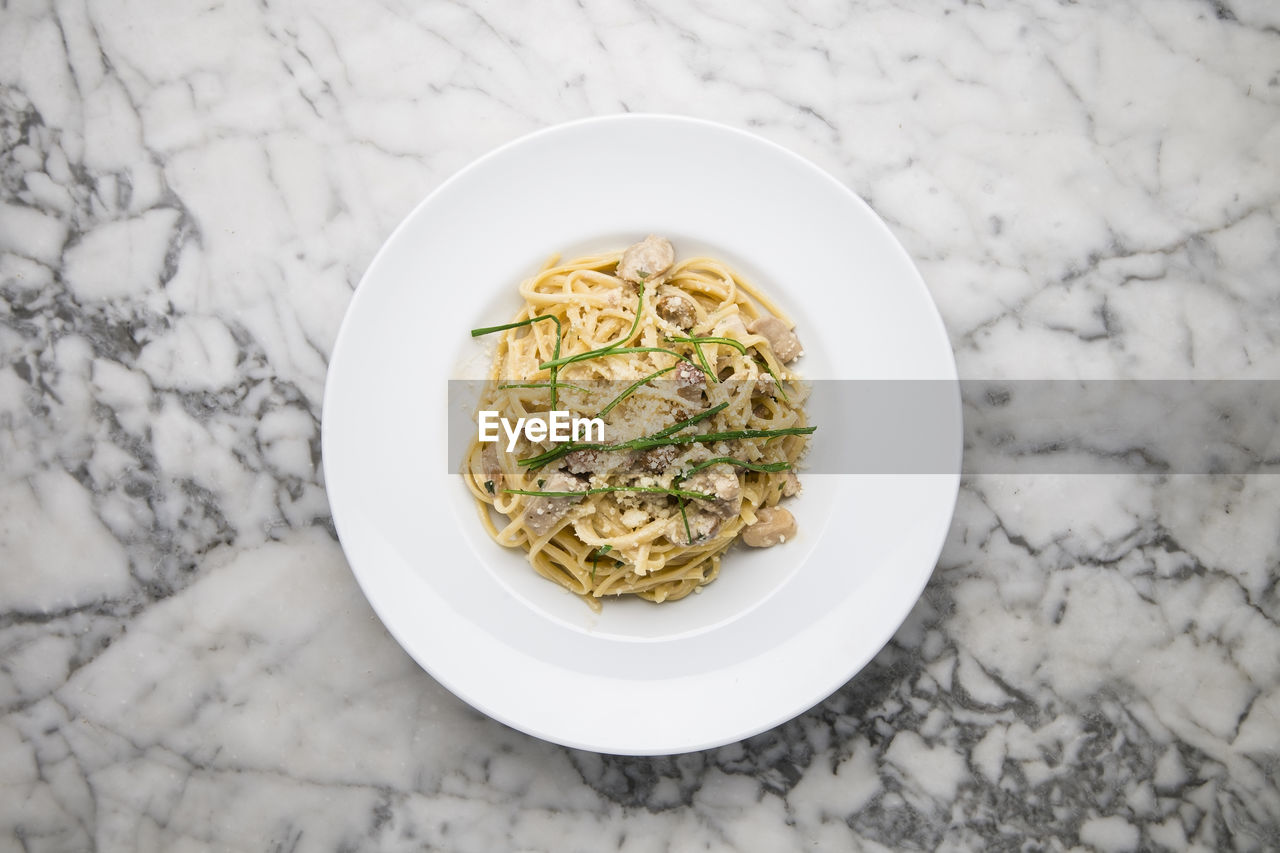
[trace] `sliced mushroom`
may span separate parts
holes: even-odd
[[[530,499],[524,515],[526,525],[538,537],[544,536],[556,525],[582,497],[560,497],[537,496]],[[562,471],[556,471],[548,476],[538,490],[556,492],[585,490],[587,485],[571,475]]]
[[[683,517],[678,513],[673,516],[667,526],[665,535],[673,544],[684,545],[698,544],[713,537],[719,531],[722,521],[718,516],[700,510],[688,509]],[[688,532],[685,526],[686,518],[688,523]]]
[[[674,372],[676,387],[676,393],[683,398],[692,402],[701,401],[706,383],[706,377],[703,371],[691,363],[682,360],[677,366]]]
[[[745,528],[742,534],[743,542],[749,546],[761,548],[771,547],[795,536],[797,529],[795,519],[789,511],[782,507],[761,507],[757,512],[757,521]]]
[[[741,484],[733,466],[721,463],[699,471],[681,483],[681,488],[689,491],[716,495],[714,500],[695,499],[700,508],[721,518],[729,518],[738,514],[741,508],[742,498]]]
[[[678,448],[674,445],[664,445],[635,452],[631,460],[631,467],[652,474],[662,474],[670,468],[678,452]]]
[[[589,474],[603,478],[607,477],[622,464],[626,461],[623,454],[595,449],[583,449],[570,452],[564,458],[564,468],[571,474]]]
[[[696,321],[696,314],[694,305],[687,297],[676,294],[670,294],[659,299],[656,305],[656,311],[662,319],[685,331],[691,330]]]
[[[491,494],[497,494],[502,488],[504,481],[504,475],[499,463],[496,443],[486,443],[481,455],[481,464],[483,475],[485,479],[485,488]]]
[[[783,321],[771,315],[765,315],[751,322],[748,326],[748,332],[765,337],[780,362],[787,363],[803,354],[803,349],[797,337],[786,325]]]
[[[616,274],[622,279],[637,283],[654,282],[670,269],[674,262],[675,256],[671,243],[665,239],[654,235],[650,235],[642,241],[627,248],[617,266]]]

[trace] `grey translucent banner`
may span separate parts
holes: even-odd
[[[807,423],[815,426],[803,464],[804,473],[850,475],[991,474],[1261,474],[1280,473],[1280,380],[964,380],[957,382],[925,380],[833,380],[808,382]],[[477,431],[476,412],[485,382],[450,380],[447,469],[455,472]],[[602,400],[609,400],[627,388],[622,382],[593,386]],[[690,432],[706,431],[697,425]]]

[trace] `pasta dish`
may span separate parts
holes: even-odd
[[[795,468],[815,427],[807,425],[803,406],[807,389],[787,366],[803,353],[790,321],[770,299],[723,263],[703,256],[676,261],[671,243],[651,235],[624,250],[561,262],[555,257],[518,288],[524,305],[510,323],[471,331],[474,337],[493,335],[495,351],[462,473],[491,536],[503,546],[524,549],[534,569],[599,608],[603,596],[635,595],[657,603],[680,599],[717,578],[725,552],[739,539],[750,548],[779,545],[796,536],[796,519],[779,503],[800,490]]]

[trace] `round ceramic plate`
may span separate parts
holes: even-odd
[[[523,552],[499,547],[485,533],[450,448],[450,380],[476,374],[492,343],[469,336],[469,329],[508,321],[520,304],[515,288],[555,252],[563,256],[622,247],[652,232],[669,237],[680,256],[708,254],[729,262],[793,316],[807,355],[793,366],[809,380],[885,379],[957,381],[952,352],[936,310],[912,262],[879,218],[844,186],[796,154],[749,134],[702,121],[662,116],[617,116],[559,125],[517,140],[469,165],[426,198],[389,237],[356,290],[334,348],[325,390],[322,443],[324,471],[335,524],[353,571],[376,612],[404,648],[434,677],[474,707],[520,730],[565,745],[612,753],[669,754],[722,745],[773,727],[815,705],[854,675],[889,639],[913,606],[933,569],[955,505],[961,445],[958,390],[931,416],[953,425],[955,468],[937,473],[870,475],[817,470],[802,472],[804,492],[790,503],[801,530],[794,540],[767,550],[731,549],[716,582],[673,604],[609,598],[600,613],[532,571]],[[818,423],[814,449],[853,436],[846,423]],[[865,418],[894,418],[894,412],[866,412]]]

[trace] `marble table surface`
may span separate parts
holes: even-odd
[[[383,239],[417,201],[470,160],[526,132],[574,118],[636,110],[698,116],[752,131],[808,157],[870,202],[916,260],[949,332],[963,378],[1280,379],[1280,7],[1262,0],[772,3],[661,0],[188,4],[141,0],[7,0],[0,12],[0,851],[171,850],[683,851],[688,850],[1280,850],[1280,477],[1260,472],[968,473],[950,533],[927,591],[891,643],[850,683],[798,718],[743,742],[699,753],[655,758],[604,756],[544,743],[485,718],[431,680],[390,637],[358,589],[334,533],[318,451],[326,363],[352,290]]]

